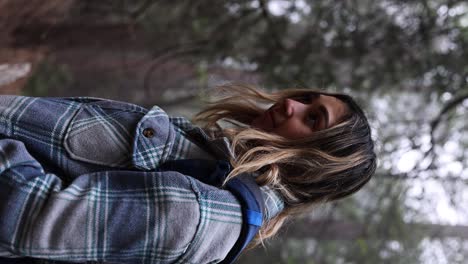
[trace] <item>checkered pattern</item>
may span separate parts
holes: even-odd
[[[230,155],[226,140],[210,140],[203,131],[183,118],[169,118],[163,110],[156,106],[149,110],[132,104],[94,98],[34,98],[0,95],[0,256],[29,256],[56,260],[79,261],[91,260],[121,263],[217,263],[227,254],[239,235],[241,222],[240,206],[235,198],[227,191],[208,185],[176,172],[154,172],[160,164],[167,160],[189,158],[209,158]],[[282,201],[278,194],[267,187],[262,187],[270,217],[282,209]],[[153,129],[154,137],[144,136],[144,129]]]
[[[65,185],[59,175],[46,173],[38,162],[30,156],[22,142],[9,139],[1,139],[0,147],[0,256],[25,256],[72,261],[87,261],[91,260],[117,263],[215,263],[222,259],[233,245],[240,231],[241,219],[240,207],[236,199],[228,192],[202,183],[184,175],[174,172],[111,171],[83,174],[75,178],[71,184]]]

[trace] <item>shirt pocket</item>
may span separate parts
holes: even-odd
[[[133,140],[136,126],[144,114],[144,109],[136,105],[120,102],[104,100],[100,100],[83,104],[71,121],[68,127],[64,140],[64,146],[71,159],[98,165],[113,167],[127,168],[131,166],[132,149]]]
[[[200,213],[200,219],[194,237],[182,256],[178,259],[178,263],[219,263],[224,259],[233,247],[240,235],[242,223],[242,218],[241,205],[234,195],[228,191],[203,183],[190,177],[188,177],[192,183],[192,187],[197,196]]]

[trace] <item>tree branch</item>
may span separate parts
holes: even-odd
[[[436,129],[440,124],[444,116],[449,112],[460,104],[464,102],[464,100],[468,99],[468,91],[465,91],[448,102],[442,108],[438,115],[431,121],[430,126],[430,137],[431,137],[430,141],[431,145],[430,149],[427,150],[424,156],[424,158],[428,157],[433,151],[436,143],[434,134]]]
[[[156,4],[156,1],[154,0],[147,0],[142,4],[137,9],[130,13],[130,17],[134,20],[138,20],[143,16],[145,15],[146,11]]]
[[[270,35],[274,42],[277,47],[281,50],[285,50],[285,46],[282,44],[281,39],[277,31],[273,21],[268,11],[265,0],[258,0],[261,11],[261,13],[263,17],[267,23],[268,27],[267,27],[270,33]]]
[[[434,175],[422,178],[419,174],[421,172],[427,172],[427,169],[421,169],[419,170],[415,170],[411,171],[411,175],[410,173],[399,173],[381,174],[377,174],[381,177],[384,177],[389,179],[402,180],[434,180],[446,182],[452,182],[456,183],[459,182],[468,183],[468,179],[464,179],[459,176],[447,176],[443,177]]]
[[[152,73],[164,62],[168,60],[177,56],[187,55],[193,53],[200,51],[203,47],[205,42],[201,40],[201,42],[189,45],[183,46],[182,45],[168,48],[164,51],[160,52],[152,61],[144,76],[143,83],[143,87],[149,97],[151,94],[151,90],[149,85]]]
[[[368,239],[379,239],[382,234],[368,232],[368,224],[351,221],[324,219],[319,219],[315,220],[304,221],[304,225],[313,227],[326,226],[326,229],[314,228],[309,228],[305,230],[298,224],[289,227],[285,234],[287,237],[301,239],[308,239],[313,238],[323,240],[345,240]],[[418,231],[426,237],[433,238],[441,238],[454,237],[466,239],[468,238],[468,226],[464,225],[448,225],[424,223],[414,223],[406,223],[400,231],[403,232],[406,230]],[[387,234],[389,239],[399,239],[402,234],[398,232],[390,232]]]
[[[467,91],[449,101],[446,105],[444,105],[437,117],[431,122],[431,135],[440,123],[442,119],[448,112],[456,107],[460,104],[463,103],[464,100],[468,99],[468,91]]]

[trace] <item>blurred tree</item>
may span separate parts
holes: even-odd
[[[187,101],[169,99],[164,95],[183,96],[186,100],[196,97],[199,89],[214,83],[211,79],[250,80],[274,89],[295,86],[328,88],[354,94],[368,110],[378,143],[380,170],[374,181],[356,197],[334,206],[331,214],[302,220],[289,229],[290,239],[286,235],[268,246],[267,252],[255,257],[255,263],[411,263],[430,261],[461,264],[468,252],[465,240],[467,219],[466,186],[468,175],[468,125],[467,121],[468,77],[468,4],[461,0],[352,0],[348,1],[274,0],[193,1],[141,0],[68,1],[64,20],[59,23],[26,13],[34,19],[27,19],[12,29],[8,44],[16,48],[46,50],[49,55],[29,81],[25,93],[40,95],[93,95],[128,100],[147,105],[157,103],[168,106]],[[449,200],[444,206],[457,210],[459,226],[448,227],[446,211],[439,211],[441,200]],[[253,262],[252,258],[245,257],[245,263]],[[437,189],[443,193],[430,193]]]
[[[22,25],[14,31],[15,45],[47,45],[55,51],[76,48],[116,50],[130,54],[143,49],[148,56],[141,63],[151,64],[138,70],[143,71],[143,83],[137,84],[148,90],[155,86],[163,90],[150,77],[165,61],[190,59],[191,64],[205,63],[226,67],[238,67],[264,76],[265,82],[274,87],[301,86],[349,88],[355,91],[377,92],[402,91],[422,91],[425,95],[435,91],[439,95],[445,92],[456,95],[467,89],[467,67],[464,59],[467,55],[468,25],[467,4],[462,0],[376,1],[363,0],[343,1],[311,1],[299,0],[283,1],[273,0],[197,1],[128,0],[98,1],[77,1],[70,11],[70,18],[64,23],[57,24],[31,23]]]
[[[23,93],[32,96],[47,96],[51,94],[56,94],[60,93],[59,91],[64,89],[71,81],[72,83],[72,79],[66,65],[58,65],[50,61],[42,61],[38,66],[34,73],[28,80],[24,88]]]

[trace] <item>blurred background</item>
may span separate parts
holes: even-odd
[[[40,96],[95,96],[127,101],[146,106],[158,104],[172,114],[190,116],[203,106],[203,100],[210,96],[210,88],[227,81],[248,82],[270,90],[291,87],[309,87],[349,93],[357,97],[368,113],[378,144],[379,168],[373,180],[357,195],[339,202],[320,206],[300,219],[295,219],[274,239],[244,255],[238,263],[373,263],[465,263],[468,259],[468,88],[468,2],[453,0],[351,0],[347,1],[279,0],[183,0],[177,1],[147,0],[0,0],[0,94],[18,94]]]

